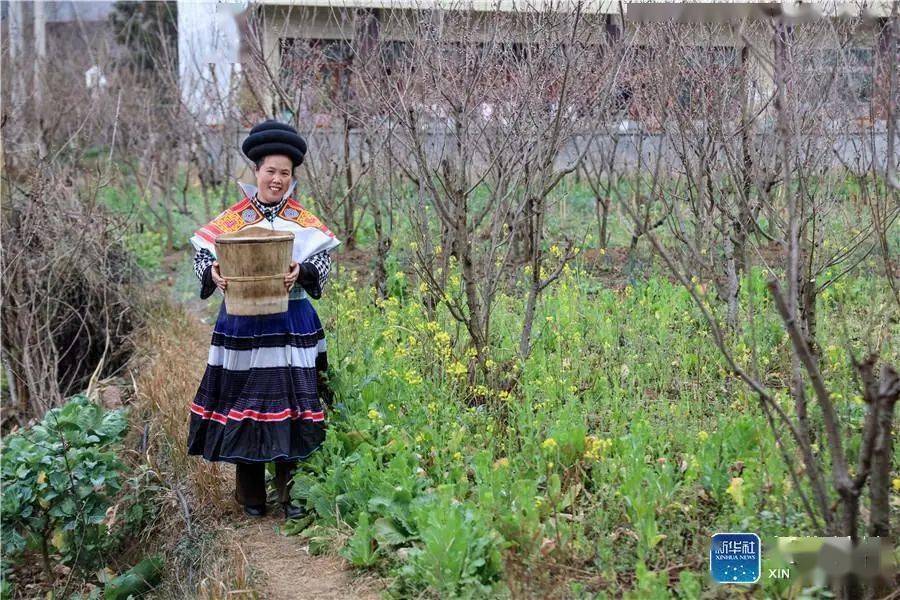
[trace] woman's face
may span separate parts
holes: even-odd
[[[260,199],[267,204],[278,202],[288,190],[292,177],[293,164],[289,157],[281,155],[270,155],[265,157],[262,163],[256,170],[257,186]]]

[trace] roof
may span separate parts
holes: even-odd
[[[564,11],[572,10],[580,3],[575,0],[259,0],[254,4],[303,7],[344,8],[381,8],[401,10],[430,10],[434,9],[455,10],[468,10],[480,12],[502,12],[559,10]],[[581,0],[583,12],[615,13],[619,11],[619,2],[615,0]]]
[[[782,14],[802,18],[814,18],[820,16],[838,17],[859,16],[890,16],[891,2],[887,0],[850,1],[844,0],[788,0],[761,2],[748,2],[741,0],[690,0],[684,1],[662,0],[542,0],[256,0],[254,4],[302,7],[343,8],[378,8],[404,10],[468,10],[480,12],[514,12],[563,11],[572,10],[580,4],[584,12],[616,14],[625,9],[627,16],[654,16],[651,20],[664,19],[680,16],[689,20],[730,19],[736,16],[763,17]]]

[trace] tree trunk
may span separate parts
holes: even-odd
[[[596,208],[598,221],[599,233],[598,248],[605,251],[608,245],[608,230],[609,204],[609,199],[604,200],[600,196],[596,196]]]
[[[872,456],[869,490],[871,503],[870,510],[869,536],[891,539],[890,514],[891,465],[893,453],[892,428],[894,407],[900,395],[900,380],[894,368],[883,366],[878,384],[878,397],[874,399],[878,408],[877,429],[875,443]]]
[[[817,343],[817,311],[816,307],[817,291],[815,282],[805,278],[797,284],[800,290],[800,324],[806,337],[807,344],[817,362],[820,355],[819,346]]]
[[[524,360],[530,354],[531,346],[531,339],[535,312],[540,283],[540,267],[538,267],[537,272],[533,269],[529,291],[527,299],[522,331],[519,346],[519,355]]]
[[[202,179],[201,180],[201,191],[204,209],[203,220],[205,222],[210,220],[212,216],[211,214],[211,207],[209,195],[209,184]]]
[[[735,245],[730,231],[725,231],[723,242],[724,246],[725,272],[726,279],[725,286],[725,291],[727,303],[726,316],[726,322],[729,329],[733,332],[737,331],[738,321],[739,301],[740,283],[738,273],[739,269],[735,249]],[[732,220],[732,232],[735,228],[740,229],[740,224]]]
[[[14,126],[15,130],[11,132],[5,131],[5,145],[9,145],[13,141],[19,139],[23,128],[22,114],[25,98],[24,68],[20,64],[24,58],[24,2],[9,2],[8,8],[9,62],[12,72],[9,104],[10,108],[10,124]],[[21,163],[22,158],[17,151],[14,155],[14,163]]]
[[[44,67],[46,63],[47,48],[46,39],[46,23],[45,4],[42,0],[32,3],[34,20],[34,46],[35,54],[33,66],[33,99],[32,104],[34,117],[35,135],[38,146],[39,157],[43,158],[47,156],[48,152],[42,117],[44,77]]]
[[[384,226],[381,201],[375,182],[377,177],[373,174],[369,179],[370,183],[370,200],[372,207],[372,216],[376,237],[375,276],[377,292],[380,298],[385,299],[387,295],[386,282],[387,278],[386,261],[391,245],[390,236],[386,234]],[[361,155],[363,145],[369,149],[369,161],[375,160],[371,152],[371,141],[367,135],[360,147]],[[392,177],[390,170],[390,154],[388,154],[388,176]],[[392,195],[392,190],[388,190],[388,197]]]

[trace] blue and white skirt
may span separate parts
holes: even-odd
[[[308,299],[291,298],[287,313],[258,316],[235,316],[227,314],[223,302],[213,333],[206,370],[191,407],[188,453],[213,461],[243,463],[298,460],[307,457],[323,443],[325,436],[325,415],[319,393],[318,372],[327,369],[324,332],[318,316]]]

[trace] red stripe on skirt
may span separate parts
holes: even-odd
[[[281,421],[289,419],[300,419],[315,422],[324,421],[324,411],[316,411],[306,410],[301,412],[293,409],[286,409],[282,411],[274,413],[267,413],[250,410],[238,411],[233,409],[226,415],[205,409],[195,403],[191,403],[190,411],[205,419],[213,420],[224,425],[228,419],[239,421],[248,419],[260,422],[266,422]]]

